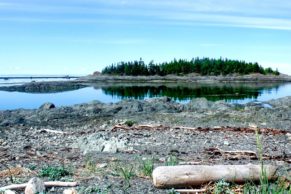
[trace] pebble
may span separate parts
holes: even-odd
[[[166,160],[166,158],[164,157],[160,158],[159,157],[159,162],[165,162]]]
[[[224,141],[224,145],[225,145],[229,146],[229,142],[228,141]]]
[[[105,168],[109,165],[106,163],[100,163],[102,164],[98,164],[96,165],[100,168]]]
[[[16,194],[16,192],[14,191],[9,190],[5,190],[3,194]]]
[[[69,189],[67,189],[63,191],[63,194],[77,194],[77,191],[73,188]]]
[[[5,146],[8,144],[7,142],[2,139],[0,139],[0,145]]]

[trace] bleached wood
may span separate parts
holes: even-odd
[[[52,181],[50,182],[46,182],[44,183],[46,187],[74,187],[78,185],[78,183],[76,182],[64,182],[56,181]]]
[[[6,186],[0,188],[0,192],[2,190],[15,190],[24,189],[26,187],[27,183],[23,184],[14,184]]]
[[[70,134],[67,132],[60,131],[56,130],[46,129],[41,129],[40,132],[43,132],[44,131],[48,133],[61,134]]]
[[[261,165],[248,165],[216,165],[212,166],[204,165],[196,165],[166,166],[157,167],[153,172],[153,182],[156,187],[161,188],[179,188],[187,186],[196,186],[211,182],[215,182],[223,179],[228,182],[243,183],[247,181],[259,181],[261,173]],[[264,170],[268,179],[271,179],[275,177],[276,167],[269,165],[265,165]]]
[[[55,181],[52,181],[48,182],[44,182],[44,185],[47,187],[74,187],[78,185],[78,183],[76,182],[65,182]],[[5,186],[0,188],[0,190],[17,190],[24,189],[27,185],[27,183],[23,183],[25,184],[16,184]]]
[[[181,193],[186,193],[189,194],[187,193],[191,194],[189,193],[193,194],[204,193],[208,190],[204,189],[175,189],[176,192]]]

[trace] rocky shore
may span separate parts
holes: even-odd
[[[167,82],[192,82],[207,83],[232,82],[237,82],[239,83],[244,82],[248,83],[251,82],[255,83],[282,82],[291,82],[291,76],[281,74],[277,76],[275,75],[250,74],[248,75],[237,75],[215,76],[202,76],[198,74],[189,74],[182,76],[173,75],[159,76],[118,76],[96,75],[91,75],[79,78],[78,80],[84,82],[160,82],[158,83]]]
[[[83,191],[90,188],[111,193],[167,193],[167,190],[160,190],[153,187],[150,177],[144,175],[142,170],[143,162],[149,159],[153,161],[154,166],[164,165],[169,159],[174,158],[177,164],[236,164],[259,163],[258,157],[242,156],[231,158],[224,154],[228,151],[247,150],[257,153],[256,136],[250,125],[256,125],[260,129],[264,151],[265,163],[280,165],[282,174],[290,173],[291,151],[291,96],[261,103],[250,103],[243,105],[226,103],[222,101],[212,102],[202,98],[193,100],[186,104],[180,104],[166,97],[146,100],[127,100],[116,103],[107,104],[99,102],[94,102],[66,107],[56,107],[52,104],[47,103],[38,109],[30,110],[20,109],[0,112],[0,162],[5,165],[0,165],[0,186],[11,184],[12,179],[18,182],[26,182],[32,177],[40,174],[41,170],[47,166],[67,166],[72,170],[72,174],[62,177],[62,180],[73,180],[80,183],[76,190]],[[124,171],[130,169],[134,175],[128,181],[120,173],[120,168]],[[19,169],[15,174],[4,173],[8,167],[14,173],[13,169]],[[61,193],[55,188],[51,188],[47,193]]]

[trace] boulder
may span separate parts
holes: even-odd
[[[36,177],[35,177],[31,179],[30,179],[25,189],[25,194],[44,194],[45,192],[45,187],[44,182],[40,179]]]
[[[49,110],[55,108],[55,105],[52,103],[43,103],[45,104],[41,105],[39,109],[45,110]]]
[[[186,104],[188,111],[198,111],[198,110],[202,111],[209,110],[209,108],[211,108],[213,104],[214,103],[209,101],[205,98],[194,98],[196,99],[192,99],[188,104]]]

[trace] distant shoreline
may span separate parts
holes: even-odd
[[[255,82],[253,83],[260,82],[291,82],[291,76],[285,75],[277,75],[279,76],[273,75],[252,74],[246,75],[237,75],[215,76],[209,76],[193,75],[189,74],[184,76],[171,75],[161,76],[155,75],[157,76],[123,76],[101,75],[92,75],[81,77],[74,81],[89,82],[203,82],[211,83],[220,82]]]
[[[71,79],[80,78],[80,76],[71,76],[68,75],[64,76],[0,76],[0,80],[18,79]]]

